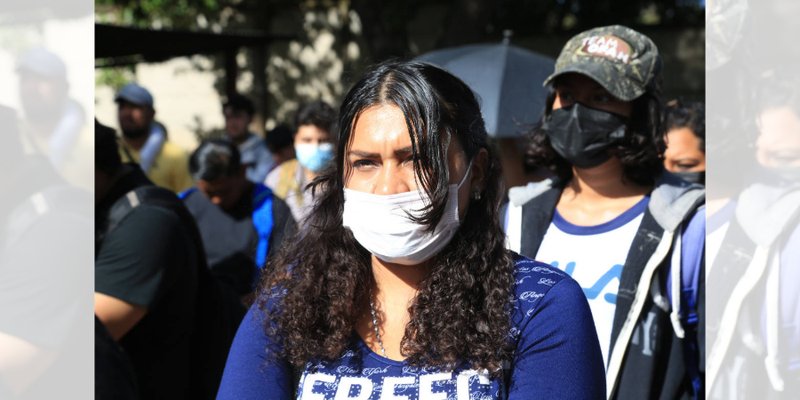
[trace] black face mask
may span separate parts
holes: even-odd
[[[673,174],[688,182],[693,183],[702,184],[700,185],[705,185],[705,171],[701,171],[691,172],[685,171],[683,172],[673,172]]]
[[[626,122],[625,118],[616,114],[583,106],[579,102],[570,106],[555,110],[545,120],[543,128],[547,135],[554,150],[562,157],[575,167],[584,168],[594,167],[608,160],[610,156],[607,149],[622,140],[625,136]]]

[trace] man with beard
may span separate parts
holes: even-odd
[[[154,120],[155,112],[153,105],[153,97],[147,89],[135,83],[129,83],[117,93],[115,100],[118,105],[118,115],[119,125],[123,135],[122,145],[120,151],[123,162],[137,162],[152,182],[159,186],[178,192],[191,186],[192,182],[187,169],[188,157],[184,151],[168,141],[166,131],[163,126]]]
[[[69,88],[66,66],[59,56],[43,48],[33,48],[23,53],[17,61],[16,69],[19,79],[19,92],[23,114],[21,126],[23,145],[26,153],[43,155],[48,159],[58,173],[71,184],[76,185],[87,190],[92,190],[92,165],[90,156],[94,150],[85,120],[84,111],[80,104],[69,96]]]

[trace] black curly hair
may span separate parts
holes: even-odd
[[[703,102],[697,101],[684,101],[680,99],[674,99],[666,104],[664,115],[664,130],[667,134],[671,130],[683,128],[689,128],[690,130],[699,141],[699,149],[705,153],[705,106]]]
[[[418,220],[432,229],[442,216],[447,201],[449,180],[447,150],[451,138],[455,137],[469,160],[483,148],[489,154],[485,186],[481,198],[472,200],[458,231],[447,246],[430,260],[430,269],[409,309],[410,317],[401,345],[401,351],[410,365],[452,368],[462,363],[499,373],[502,363],[509,360],[511,352],[508,341],[513,284],[513,261],[505,246],[499,219],[499,204],[502,195],[499,162],[487,142],[487,135],[477,101],[469,88],[449,73],[426,63],[389,61],[373,67],[345,96],[339,115],[339,139],[335,163],[312,183],[317,203],[306,221],[307,228],[298,233],[270,264],[262,282],[260,307],[268,316],[267,333],[280,343],[281,355],[297,368],[314,359],[332,359],[340,356],[352,338],[356,322],[369,311],[369,296],[375,287],[370,254],[357,242],[349,229],[342,226],[344,191],[348,168],[346,155],[356,121],[364,110],[375,105],[394,105],[403,112],[411,137],[415,174],[432,201]]]
[[[623,180],[644,186],[652,186],[663,171],[662,157],[666,146],[663,136],[663,105],[658,86],[651,86],[647,92],[632,101],[632,109],[631,116],[628,120],[624,139],[609,150],[619,158],[623,168]],[[525,156],[524,164],[526,171],[533,171],[539,168],[544,168],[555,174],[564,185],[572,178],[572,165],[554,150],[541,122],[529,131],[530,140]],[[545,104],[545,112],[542,121],[551,115],[557,91],[550,87]],[[557,77],[555,85],[559,84]]]

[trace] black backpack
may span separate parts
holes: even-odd
[[[155,206],[169,210],[179,217],[195,245],[198,282],[197,298],[195,302],[195,320],[192,338],[191,383],[187,398],[198,399],[213,399],[216,395],[231,344],[246,310],[237,295],[225,285],[221,284],[212,275],[208,268],[200,234],[194,219],[182,202],[173,192],[156,186],[143,186],[129,192],[114,203],[109,212],[105,233],[107,235],[135,208],[141,205]]]

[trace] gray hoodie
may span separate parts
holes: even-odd
[[[688,360],[685,352],[670,352],[671,348],[687,346],[703,346],[702,340],[697,340],[696,325],[686,329],[679,314],[681,298],[681,280],[671,279],[674,283],[666,288],[667,275],[682,276],[681,248],[686,227],[692,224],[704,232],[704,191],[703,186],[686,182],[669,173],[663,173],[651,193],[647,210],[629,251],[621,278],[612,330],[610,354],[607,369],[607,384],[608,398],[671,398],[689,395],[698,388],[697,376],[703,374],[700,360]],[[510,249],[530,258],[534,258],[549,226],[563,187],[559,180],[550,179],[510,189],[506,217],[507,244]],[[642,348],[644,340],[633,339],[643,334],[650,335],[649,350]],[[704,243],[690,243],[692,249],[702,252]],[[701,273],[699,285],[705,285]],[[698,327],[704,322],[701,315]],[[697,240],[705,241],[700,234]]]

